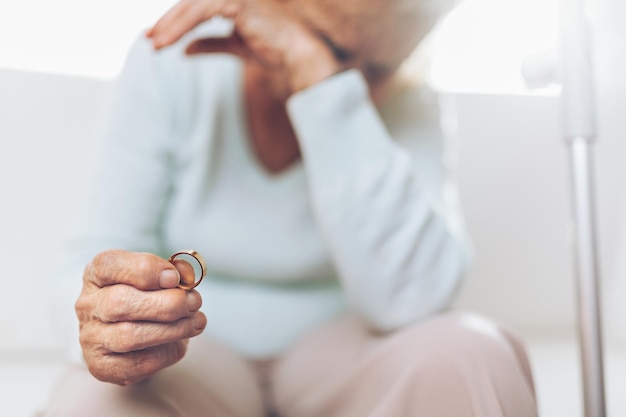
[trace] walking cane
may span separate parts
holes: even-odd
[[[561,58],[563,133],[570,152],[575,234],[575,256],[578,297],[578,326],[581,357],[585,417],[605,417],[606,413],[605,401],[599,283],[598,258],[596,231],[591,146],[595,140],[596,130],[591,61],[591,46],[589,40],[589,30],[584,11],[584,0],[561,0],[561,19],[560,24],[561,46]]]

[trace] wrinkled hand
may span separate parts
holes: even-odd
[[[341,70],[342,66],[333,53],[328,45],[281,3],[276,0],[181,0],[156,23],[145,35],[152,39],[155,48],[160,49],[177,41],[185,34],[201,23],[217,16],[233,20],[234,26],[233,33],[227,38],[207,38],[194,41],[187,48],[187,53],[192,54],[218,52],[226,52],[235,54],[245,59],[252,59],[273,70],[283,72],[293,93],[320,81]]]
[[[206,318],[202,312],[198,311],[202,303],[199,293],[193,290],[187,291],[177,288],[181,276],[173,264],[152,254],[110,250],[97,255],[84,271],[83,288],[75,306],[80,325],[80,341],[89,371],[99,380],[125,386],[145,379],[162,369],[175,363],[185,355],[188,338],[201,334],[206,324]]]

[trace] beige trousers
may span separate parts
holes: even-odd
[[[127,387],[121,387],[97,381],[83,367],[77,366],[67,371],[51,399],[45,417],[135,417],[260,417],[264,416],[297,417],[515,417],[538,416],[530,367],[521,342],[504,329],[485,319],[474,315],[454,313],[437,316],[387,335],[373,335],[355,318],[344,317],[315,331],[275,361],[249,363],[225,347],[201,337],[191,340],[187,356],[177,364],[162,371],[147,382]]]

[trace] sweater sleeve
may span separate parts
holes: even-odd
[[[314,213],[329,247],[347,298],[353,309],[375,328],[382,331],[391,330],[443,309],[451,302],[466,267],[467,248],[462,230],[459,211],[453,201],[454,187],[442,179],[447,176],[431,172],[434,166],[443,167],[442,161],[424,163],[392,136],[370,99],[366,82],[358,71],[349,69],[291,97],[288,102],[288,110],[300,143],[310,187]],[[441,159],[441,152],[435,152],[432,157]],[[419,135],[414,128],[412,135]]]
[[[97,253],[106,249],[117,248],[158,253],[160,216],[169,186],[167,142],[171,127],[164,104],[163,92],[159,85],[159,68],[153,61],[157,58],[146,41],[140,38],[131,49],[124,68],[113,89],[105,129],[97,141],[92,172],[88,174],[88,188],[84,192],[84,206],[77,209],[77,218],[69,234],[68,243],[57,269],[52,297],[52,313],[62,335],[66,336],[70,359],[75,360],[82,357],[78,343],[78,324],[74,310],[74,304],[82,287],[82,277],[84,268]]]

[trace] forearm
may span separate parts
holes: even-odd
[[[289,110],[299,138],[310,184],[315,213],[329,245],[348,297],[354,307],[374,325],[382,329],[394,328],[448,306],[462,275],[467,260],[463,240],[452,225],[451,212],[445,205],[442,196],[443,184],[438,182],[425,186],[424,173],[409,152],[394,142],[369,99],[363,80],[352,71],[335,77],[289,100]]]

